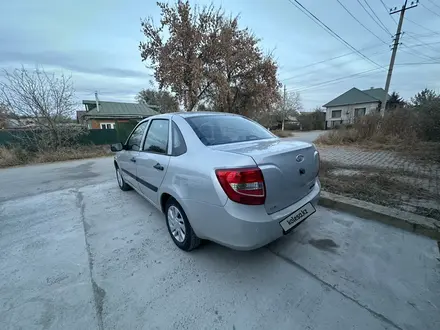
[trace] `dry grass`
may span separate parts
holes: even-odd
[[[19,148],[12,148],[0,147],[0,168],[30,164],[39,163],[46,163],[60,161],[98,157],[107,156],[111,155],[110,148],[107,146],[100,146],[90,145],[88,146],[83,146],[64,148],[49,152],[29,152]]]
[[[340,145],[356,143],[374,143],[382,145],[392,145],[406,143],[413,143],[419,140],[417,133],[417,127],[412,124],[416,119],[411,116],[408,110],[401,109],[387,114],[384,118],[378,114],[366,115],[355,120],[354,124],[334,130],[320,136],[316,141],[318,144],[333,145]]]
[[[271,132],[281,138],[291,137],[294,136],[293,132],[287,130],[281,131],[283,130],[275,130]]]
[[[344,170],[348,169],[353,170],[353,168],[336,165],[325,161],[321,161],[321,165],[320,178],[323,190],[333,193],[362,200],[381,205],[407,210],[403,207],[409,203],[414,203],[420,200],[429,201],[436,203],[440,203],[440,198],[431,192],[416,185],[394,178],[396,174],[402,176],[402,172],[394,172],[390,170],[375,168],[356,168],[356,174],[335,174],[334,170]],[[424,207],[419,205],[414,205],[415,213],[425,216],[431,217],[440,221],[440,211],[437,209]]]
[[[351,145],[372,150],[385,150],[394,151],[417,160],[426,161],[440,162],[440,142],[430,142],[422,141],[423,130],[417,122],[418,118],[409,109],[402,109],[389,113],[383,118],[379,115],[369,115],[359,118],[353,125],[330,131],[328,133],[320,135],[315,142],[318,145],[325,145],[342,146]]]

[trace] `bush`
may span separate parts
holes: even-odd
[[[30,159],[29,154],[22,149],[23,148],[19,148],[15,147],[15,148],[0,147],[0,167],[4,167],[15,166],[28,163],[29,159]]]
[[[284,126],[285,130],[299,130],[300,128],[300,124],[296,122],[292,122],[286,121]],[[281,126],[280,124],[279,126]]]
[[[340,129],[336,129],[328,132],[328,133],[320,135],[315,142],[320,144],[333,145],[339,145],[352,143],[358,141],[359,136],[356,130],[352,128],[347,129],[343,125]]]
[[[440,101],[435,101],[415,107],[414,110],[417,119],[418,133],[421,140],[428,141],[440,141]]]
[[[311,130],[323,130],[325,127],[325,112],[324,112],[317,110],[316,111],[309,113],[301,113],[298,117],[302,130],[308,131]]]
[[[435,122],[433,115],[428,111],[417,110],[413,108],[402,108],[387,112],[383,118],[380,114],[370,114],[356,119],[353,124],[345,126],[322,135],[316,141],[317,143],[337,145],[336,144],[358,143],[371,142],[381,144],[394,144],[403,143],[410,145],[418,141],[426,141],[433,140],[437,136],[440,140],[439,129],[440,122]]]

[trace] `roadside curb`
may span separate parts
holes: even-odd
[[[378,221],[407,231],[416,233],[436,240],[440,240],[440,224],[434,219],[395,209],[355,199],[331,193],[325,191],[321,191],[321,196],[319,202],[322,206],[347,212],[366,219]]]

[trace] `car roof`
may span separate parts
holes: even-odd
[[[230,113],[222,112],[217,112],[203,111],[197,112],[199,111],[195,111],[193,112],[177,112],[160,114],[152,116],[145,118],[142,122],[146,121],[150,119],[158,119],[163,118],[170,119],[174,116],[179,116],[183,118],[187,118],[203,116],[216,116],[214,115],[220,116],[218,115],[225,116],[241,116],[239,115]]]
[[[224,112],[220,112],[202,111],[194,111],[190,112],[178,112],[174,113],[174,115],[178,115],[184,118],[202,116],[212,116],[216,115],[229,116],[238,116],[238,115],[230,113]]]

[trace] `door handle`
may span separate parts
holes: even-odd
[[[133,156],[130,160],[130,161],[135,163],[136,162],[136,158],[134,157]]]
[[[159,163],[158,163],[152,167],[156,168],[155,169],[162,171],[164,170],[164,167]]]

